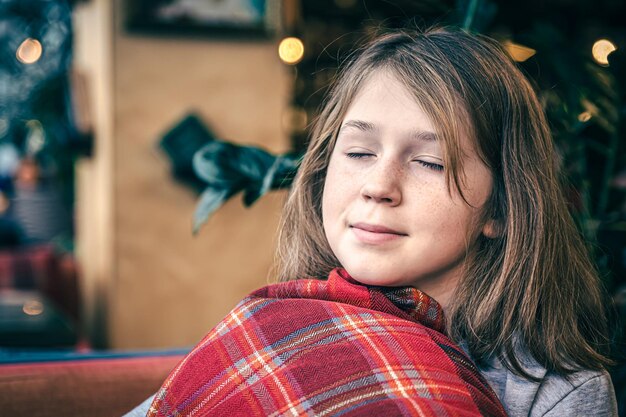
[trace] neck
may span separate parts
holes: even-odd
[[[456,273],[444,279],[439,278],[437,280],[421,282],[413,286],[431,297],[441,306],[445,313],[459,281],[459,277]]]

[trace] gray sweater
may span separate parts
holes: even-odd
[[[540,382],[533,382],[515,375],[499,363],[492,363],[490,368],[480,370],[498,396],[509,416],[550,417],[579,416],[605,416],[610,417],[617,416],[617,407],[615,393],[609,374],[605,371],[591,371],[585,370],[574,373],[565,378],[552,372],[548,372],[542,367],[536,363],[532,364],[525,363],[524,369],[535,377],[540,378]]]

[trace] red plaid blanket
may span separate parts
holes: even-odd
[[[194,348],[172,372],[156,395],[147,416],[504,416],[505,412],[494,393],[465,354],[444,335],[444,319],[440,306],[424,293],[409,287],[398,288],[365,286],[350,278],[343,269],[335,269],[327,281],[299,280],[264,287],[248,296]]]

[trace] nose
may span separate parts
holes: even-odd
[[[365,176],[361,191],[361,195],[364,200],[392,206],[396,206],[400,204],[402,200],[401,181],[401,177],[402,173],[397,168],[383,163],[371,168],[371,171]]]

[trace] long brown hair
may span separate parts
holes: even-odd
[[[381,36],[355,54],[341,72],[313,126],[310,143],[285,206],[281,223],[277,259],[279,279],[286,280],[309,276],[323,278],[339,264],[324,235],[321,206],[325,175],[340,126],[351,102],[366,80],[376,71],[389,70],[408,87],[437,128],[442,142],[449,189],[461,192],[463,175],[458,136],[462,130],[468,131],[480,157],[492,172],[494,184],[490,198],[484,209],[483,223],[490,221],[496,226],[495,238],[481,235],[466,259],[465,273],[447,310],[449,335],[454,339],[465,343],[471,355],[481,364],[498,354],[508,368],[519,374],[532,378],[524,369],[516,352],[518,344],[528,349],[535,360],[548,369],[564,374],[580,369],[600,369],[611,363],[606,354],[608,328],[603,293],[597,273],[569,212],[561,190],[551,135],[541,106],[531,85],[496,41],[454,29],[436,28],[421,32],[395,32]]]

